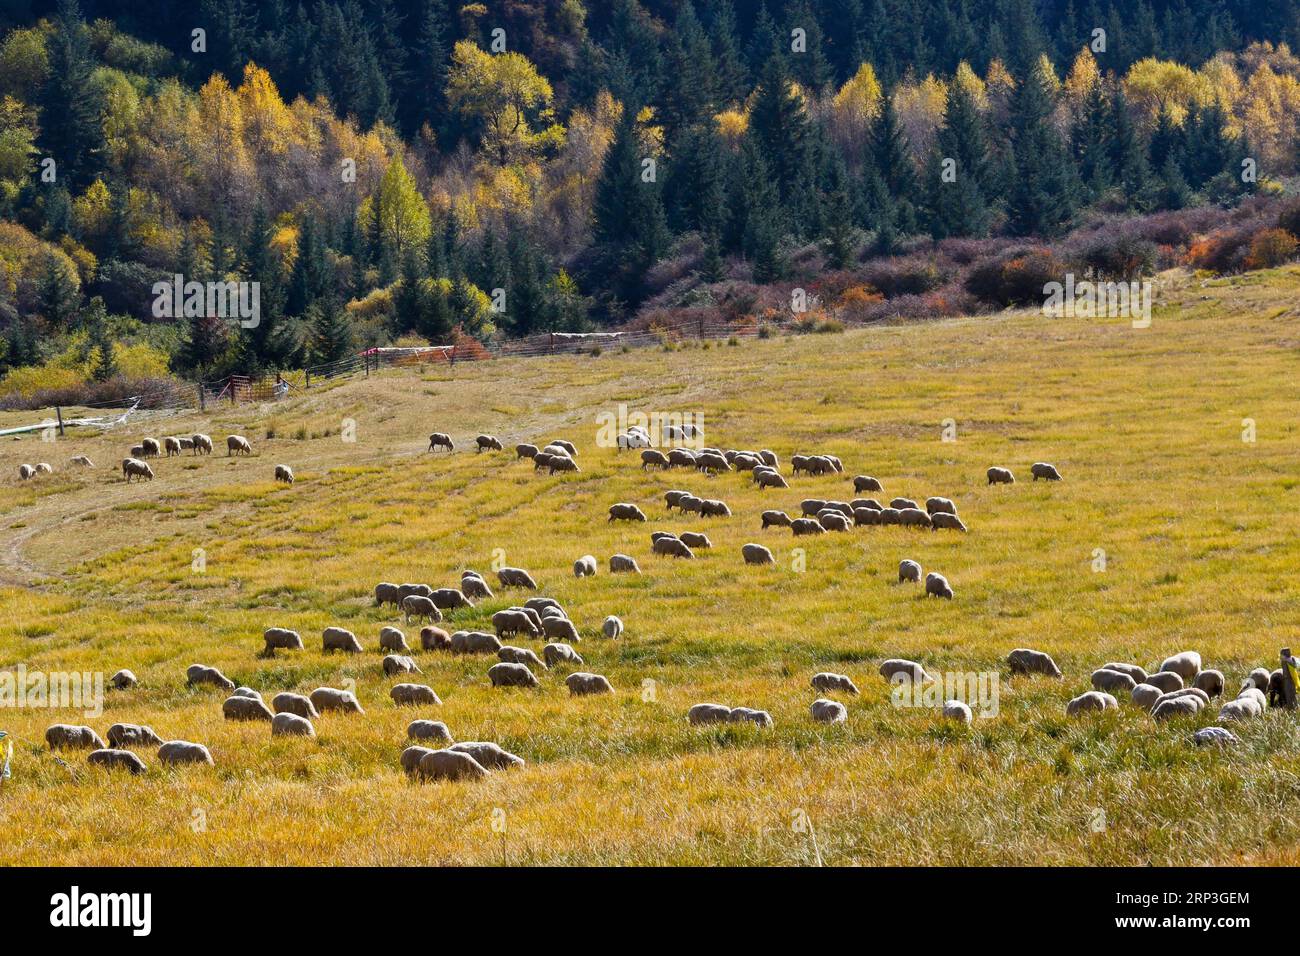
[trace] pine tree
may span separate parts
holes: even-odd
[[[724,104],[742,99],[748,93],[746,68],[739,47],[739,34],[732,0],[706,0],[707,30],[712,46],[717,88],[717,96],[720,103]]]
[[[674,154],[668,165],[665,191],[668,221],[676,232],[696,231],[720,231],[724,217],[723,146],[712,122],[687,129],[675,142]]]
[[[810,162],[809,147],[810,128],[802,99],[791,87],[791,78],[785,56],[773,50],[762,71],[759,86],[754,95],[747,137],[756,144],[776,181],[782,203],[788,202]]]
[[[1129,207],[1135,209],[1144,209],[1147,204],[1146,194],[1150,172],[1147,162],[1145,145],[1141,141],[1129,112],[1127,101],[1121,88],[1117,88],[1111,98],[1110,119],[1110,133],[1107,145],[1107,157],[1116,185],[1120,188]]]
[[[892,95],[887,93],[882,99],[881,110],[873,126],[870,145],[870,171],[878,178],[888,197],[888,203],[892,210],[888,226],[891,231],[910,233],[915,230],[917,187],[909,147],[892,102]]]
[[[446,0],[421,0],[417,8],[417,35],[410,68],[409,85],[401,101],[403,124],[408,133],[416,133],[424,123],[436,130],[441,118],[447,115],[445,108],[449,46],[447,32],[450,25]]]
[[[100,119],[101,98],[92,77],[94,67],[88,30],[76,0],[60,0],[52,34],[47,41],[49,63],[47,77],[41,97],[40,133],[39,142],[43,154],[55,160],[58,181],[73,189],[93,181],[103,168],[105,141]]]
[[[401,278],[393,298],[393,314],[394,331],[399,334],[424,328],[426,321],[426,313],[428,306],[422,273],[414,250],[409,250],[403,258]]]
[[[825,40],[818,19],[806,2],[800,2],[790,13],[787,34],[793,38],[795,29],[804,31],[802,36],[804,48],[802,52],[791,51],[790,64],[794,76],[805,89],[815,94],[823,92],[833,76],[833,69],[826,55]]]
[[[1073,218],[1077,197],[1077,180],[1067,152],[1052,124],[1053,93],[1041,71],[1036,68],[1017,89],[1012,102],[1011,159],[1009,170],[1011,181],[1006,185],[1009,227],[1015,234],[1053,236],[1060,234]]]
[[[666,59],[673,81],[665,85],[663,117],[666,136],[671,143],[683,130],[713,115],[716,98],[714,83],[716,70],[709,41],[696,15],[691,0],[686,0],[678,12]]]
[[[354,347],[354,337],[351,321],[333,296],[324,296],[314,301],[308,310],[307,317],[311,332],[311,349],[313,361],[319,364],[335,362],[345,358],[352,354]]]
[[[662,254],[667,245],[667,229],[662,200],[657,182],[644,177],[639,132],[628,108],[605,157],[594,198],[595,237],[598,243],[631,257],[633,268],[639,274]]]
[[[1084,102],[1082,110],[1071,131],[1071,149],[1083,189],[1090,198],[1096,198],[1113,184],[1113,171],[1109,159],[1108,142],[1110,134],[1110,109],[1101,82],[1096,82],[1090,89]]]
[[[989,146],[982,119],[968,90],[960,84],[954,84],[949,96],[943,125],[938,132],[927,183],[930,206],[931,231],[935,238],[954,236],[982,236],[987,232],[990,216],[987,193],[990,183]]]
[[[283,344],[276,349],[276,333],[283,319],[287,295],[282,278],[280,258],[273,246],[274,228],[266,209],[260,203],[256,206],[244,243],[241,271],[246,281],[258,283],[259,321],[257,327],[243,329],[241,363],[250,371],[262,368],[268,365],[282,367],[285,359]]]
[[[313,304],[330,290],[330,272],[324,244],[311,217],[305,217],[301,227],[298,242],[298,249],[290,279],[286,308],[289,315],[305,316]]]
[[[52,252],[45,252],[37,284],[37,296],[39,313],[51,327],[56,328],[68,326],[77,313],[80,305],[80,293],[74,277],[62,258]]]
[[[89,331],[89,343],[96,357],[91,373],[94,381],[102,383],[116,378],[120,373],[115,354],[115,344],[109,332],[105,304],[101,297],[97,296],[91,299],[86,311],[84,322]]]

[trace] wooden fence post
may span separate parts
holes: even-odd
[[[310,387],[310,369],[305,370],[305,387],[308,388]]]
[[[64,425],[61,413],[61,408],[56,405],[56,415],[58,422],[58,432],[61,438],[65,435]]]
[[[205,405],[205,390],[201,382],[197,386],[199,411],[203,412],[206,410]]]
[[[1280,664],[1282,675],[1283,694],[1285,705],[1288,709],[1295,709],[1297,702],[1297,689],[1295,683],[1293,667],[1291,663],[1291,648],[1282,648],[1280,652]]]

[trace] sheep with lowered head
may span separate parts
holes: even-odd
[[[732,709],[724,705],[712,703],[700,703],[692,706],[688,712],[688,722],[692,725],[704,725],[727,722]]]
[[[494,436],[484,434],[480,434],[475,439],[477,452],[481,452],[485,450],[492,450],[499,451],[503,450],[503,446],[499,439]]]
[[[227,439],[228,458],[232,455],[243,455],[247,456],[252,454],[252,448],[250,443],[247,438],[237,435],[230,435]]]
[[[187,680],[187,686],[193,686],[199,684],[211,684],[229,692],[234,690],[236,685],[222,674],[217,668],[199,664],[189,665],[186,672]]]
[[[1066,716],[1075,716],[1090,711],[1100,711],[1118,708],[1118,702],[1112,695],[1099,691],[1094,690],[1085,692],[1069,701],[1066,707]]]
[[[614,615],[609,615],[605,619],[602,625],[602,634],[608,639],[616,639],[622,636],[624,629],[623,623],[620,618]]]
[[[1028,674],[1035,673],[1058,678],[1062,676],[1062,672],[1051,656],[1044,652],[1026,648],[1018,648],[1010,652],[1007,659],[1011,672]]]
[[[138,479],[153,481],[154,474],[150,466],[145,462],[136,458],[125,458],[122,463],[122,471],[127,484],[134,477]]]
[[[289,629],[277,627],[269,627],[264,632],[264,652],[269,656],[277,650],[304,650],[304,644],[300,635],[295,631]]]
[[[531,590],[537,590],[537,585],[532,577],[526,570],[520,568],[506,567],[500,569],[497,573],[500,584],[504,587],[521,587]]]
[[[613,554],[609,560],[609,568],[611,573],[632,573],[639,574],[640,570],[638,565],[634,558],[624,554]]]
[[[365,714],[353,692],[336,688],[322,687],[313,690],[309,696],[311,704],[322,714],[328,711],[341,711],[347,713]]]
[[[487,583],[477,572],[465,571],[462,575],[460,591],[469,599],[492,599],[494,595]]]
[[[957,515],[945,512],[935,512],[931,517],[931,526],[933,530],[947,529],[966,533],[968,529],[962,521]]]
[[[400,629],[390,626],[384,626],[379,633],[379,651],[406,652],[410,650],[404,634]]]
[[[207,435],[199,433],[195,433],[191,438],[192,444],[192,450],[194,455],[208,455],[212,454],[213,448],[213,443],[211,438]]]
[[[209,750],[205,745],[183,740],[172,740],[160,744],[157,753],[160,764],[171,765],[203,764],[211,766],[214,762]]]
[[[847,709],[841,702],[823,698],[814,701],[810,708],[810,713],[813,720],[822,723],[844,723],[847,719]]]
[[[418,764],[418,776],[425,780],[455,782],[465,780],[476,780],[486,778],[490,773],[469,754],[450,750],[429,750],[421,755]]]
[[[944,576],[936,572],[932,572],[926,575],[925,584],[925,595],[952,600],[954,594],[953,590]]]
[[[227,698],[223,703],[222,708],[223,716],[228,720],[246,721],[251,720],[262,720],[271,721],[274,715],[261,699],[239,695],[234,695]]]
[[[763,511],[761,517],[763,529],[773,526],[780,526],[789,527],[791,523],[791,519],[784,511],[774,510]]]
[[[272,699],[272,707],[277,714],[284,713],[294,714],[305,719],[316,719],[320,714],[310,699],[303,695],[290,692],[280,692]]]
[[[617,520],[623,520],[645,522],[647,517],[635,503],[618,502],[608,508],[608,523]]]
[[[986,473],[988,485],[999,484],[1010,484],[1016,482],[1013,473],[1008,469],[994,466],[989,468]]]
[[[906,559],[900,562],[898,572],[898,583],[920,583],[922,579],[922,567],[917,561]]]
[[[563,664],[573,664],[580,665],[584,663],[583,658],[569,644],[561,643],[549,643],[543,647],[543,658],[548,669]]]
[[[598,568],[597,562],[594,556],[590,555],[585,555],[575,561],[573,568],[575,577],[584,577],[596,575]]]
[[[747,543],[742,546],[742,555],[745,565],[770,565],[775,563],[772,552],[765,546],[755,543]]]
[[[1127,674],[1104,668],[1092,672],[1091,681],[1094,689],[1111,693],[1122,693],[1130,694],[1136,684],[1133,678]]]
[[[295,479],[294,474],[290,466],[280,464],[275,466],[274,473],[274,478],[276,482],[292,485]]]
[[[105,748],[92,751],[87,757],[87,764],[110,770],[122,769],[134,774],[142,774],[146,772],[147,768],[143,761],[135,754],[129,750],[109,749]]]
[[[272,736],[292,736],[315,737],[315,730],[309,719],[291,712],[278,712],[272,719],[271,730]]]
[[[350,631],[344,628],[331,626],[324,629],[322,633],[322,648],[324,652],[338,650],[350,653],[361,653],[363,649],[355,635]]]
[[[1144,682],[1156,687],[1163,693],[1181,689],[1185,686],[1183,680],[1177,673],[1170,671],[1161,671],[1149,674]]]
[[[494,742],[476,741],[464,741],[452,745],[448,751],[470,754],[480,765],[490,770],[508,770],[526,765],[524,759],[504,749]]]
[[[846,675],[829,672],[819,672],[813,676],[810,683],[813,688],[823,693],[838,691],[855,695],[860,692],[853,681]]]
[[[434,432],[429,437],[429,451],[434,452],[439,448],[444,448],[449,452],[454,451],[454,443],[448,434]]]
[[[932,679],[925,671],[921,664],[907,659],[887,659],[879,666],[879,673],[887,680],[893,682],[896,675],[904,675],[905,679],[913,683],[921,683],[928,682]]]
[[[383,660],[382,668],[386,676],[390,677],[405,673],[423,673],[412,657],[398,654],[387,654]]]
[[[442,722],[423,719],[417,719],[409,724],[407,728],[407,738],[414,740],[434,740],[452,743],[452,736],[446,724]]]
[[[535,688],[539,686],[539,682],[526,665],[504,662],[500,662],[491,666],[488,671],[488,677],[493,687],[516,687]]]
[[[545,663],[531,649],[507,645],[503,645],[497,653],[499,661],[521,664],[528,666],[534,666],[539,669],[549,669]]]
[[[80,726],[65,724],[55,724],[46,729],[45,739],[50,750],[67,749],[101,749],[105,747],[104,742],[94,730],[88,726]]]
[[[602,675],[585,672],[573,672],[564,681],[572,696],[612,693],[613,689],[607,678]]]
[[[1058,471],[1052,464],[1041,462],[1036,462],[1031,467],[1031,472],[1034,481],[1041,479],[1051,481],[1060,481],[1061,477]]]
[[[415,705],[425,705],[440,706],[442,702],[434,690],[426,685],[410,683],[400,683],[393,686],[390,690],[390,697],[397,706]]]
[[[133,746],[156,745],[163,744],[162,740],[151,727],[147,726],[125,723],[116,723],[109,727],[107,735],[109,746],[119,749],[126,749]]]

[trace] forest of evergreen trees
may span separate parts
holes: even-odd
[[[1230,208],[1252,193],[1283,193],[1296,173],[1300,127],[1300,4],[1275,0],[1140,0],[1136,2],[1000,0],[499,0],[464,4],[449,0],[10,0],[0,12],[0,373],[25,386],[172,374],[201,376],[294,367],[341,358],[363,345],[516,336],[621,323],[645,307],[707,304],[721,283],[778,284],[808,269],[842,272],[941,240],[1058,239],[1096,212],[1126,217],[1192,208]],[[248,331],[206,315],[160,324],[150,314],[152,284],[178,273],[188,278],[259,282],[262,324]]]

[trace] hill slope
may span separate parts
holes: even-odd
[[[230,409],[46,445],[31,437],[0,445],[8,502],[0,519],[0,665],[52,671],[134,669],[142,686],[110,695],[96,730],[124,720],[212,747],[215,769],[165,772],[147,748],[145,777],[98,774],[75,752],[60,766],[38,747],[48,723],[83,720],[71,711],[0,710],[0,726],[19,739],[3,799],[13,863],[805,863],[1108,863],[1295,862],[1271,847],[1300,839],[1294,784],[1300,749],[1293,716],[1276,711],[1239,730],[1241,747],[1211,754],[1190,746],[1190,731],[1214,716],[1157,725],[1129,704],[1102,719],[1066,720],[1062,709],[1106,660],[1151,664],[1193,647],[1235,687],[1249,668],[1270,665],[1296,634],[1297,442],[1294,401],[1297,268],[1207,283],[1170,273],[1151,326],[1021,314],[728,346],[482,363],[422,375],[397,371],[312,392],[277,406]],[[398,616],[371,603],[378,580],[454,585],[467,565],[488,574],[495,556],[528,569],[582,629],[585,669],[609,676],[615,697],[571,699],[555,670],[533,692],[490,689],[485,657],[416,656],[442,708],[395,708],[376,652],[378,629]],[[756,491],[745,476],[642,473],[635,455],[596,447],[597,414],[631,408],[702,413],[710,445],[838,454],[845,476],[791,478],[790,491]],[[968,535],[870,527],[809,539],[759,527],[759,512],[813,497],[848,499],[860,473],[878,476],[889,495],[953,497],[971,530]],[[267,725],[223,722],[218,692],[185,689],[184,669],[200,661],[265,694],[355,681],[366,716],[320,718],[317,740],[271,739]],[[960,730],[928,709],[895,707],[876,667],[884,657],[914,657],[933,672],[1002,672],[999,714]],[[396,762],[414,717],[444,720],[458,740],[495,740],[529,763],[477,785],[408,785]],[[109,468],[140,436],[198,431],[248,434],[259,454],[251,459],[162,459],[154,483],[126,486]],[[542,478],[512,454],[476,455],[466,447],[480,430],[513,442],[564,436],[578,444],[581,474]],[[841,727],[811,723],[812,673],[847,672],[862,690]],[[689,728],[684,714],[701,700],[769,709],[776,727]],[[689,562],[651,556],[649,532],[700,528],[715,545]],[[893,580],[903,557],[946,574],[956,600],[928,601]],[[666,516],[662,492],[679,487],[730,503],[731,520]],[[1007,679],[1005,654],[1020,645],[1050,651],[1066,678]],[[272,624],[302,631],[307,651],[260,660],[261,631]],[[355,630],[366,654],[323,656],[318,634],[331,623]],[[503,591],[451,623],[479,628],[520,594]],[[646,525],[607,524],[606,508],[635,500],[651,518]],[[745,568],[738,549],[751,540],[772,548],[775,567]],[[461,448],[451,456],[424,453],[429,431],[451,431]],[[19,485],[17,463],[49,459],[57,475]],[[608,575],[606,561],[617,550],[638,558],[641,577]],[[993,463],[1013,468],[1019,483],[989,488],[983,473]],[[589,552],[602,562],[597,578],[575,580],[571,562]],[[1066,480],[1031,483],[1029,464],[1052,460]],[[618,643],[596,636],[610,612],[628,626]],[[295,467],[297,484],[275,488],[270,471],[280,461]],[[99,468],[74,474],[63,463],[84,452]],[[944,419],[956,421],[957,441],[940,440]],[[346,418],[356,422],[356,442],[340,441]],[[1242,442],[1247,417],[1258,438]]]

